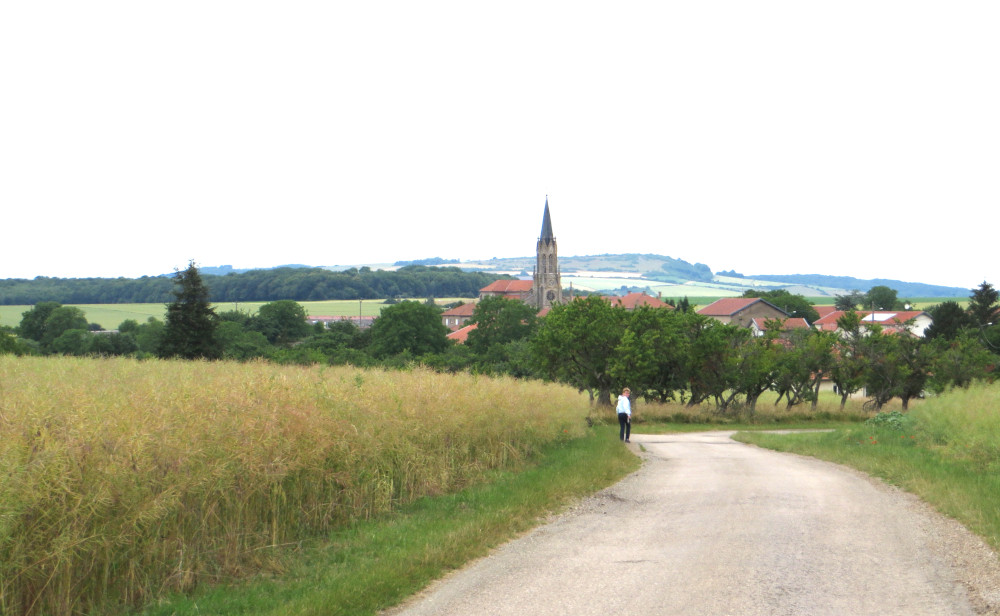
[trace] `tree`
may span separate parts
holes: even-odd
[[[982,344],[978,336],[974,332],[967,330],[952,338],[939,337],[929,342],[933,347],[928,386],[931,390],[940,393],[951,387],[967,387],[975,380],[990,379],[993,375],[991,370],[996,358]]]
[[[61,307],[61,303],[48,301],[38,303],[32,308],[22,314],[22,319],[18,328],[21,337],[39,342],[43,340],[45,333],[45,322],[54,309]]]
[[[174,302],[168,304],[164,329],[158,352],[163,358],[176,357],[187,359],[219,359],[222,355],[222,350],[216,335],[218,324],[218,318],[209,301],[209,290],[204,284],[195,264],[192,260],[186,270],[176,272],[175,277]]]
[[[385,308],[373,323],[371,329],[371,352],[376,358],[383,359],[403,353],[409,353],[416,357],[429,353],[441,353],[449,343],[447,338],[448,328],[442,323],[441,310],[437,307],[414,301],[405,301]]]
[[[973,325],[973,319],[956,301],[946,301],[928,310],[933,322],[925,331],[924,336],[929,340],[937,339],[954,340],[965,329]]]
[[[29,353],[29,348],[10,331],[0,329],[0,355],[11,354],[21,356]]]
[[[43,326],[44,330],[41,341],[43,351],[50,352],[56,350],[53,346],[54,341],[64,333],[70,330],[82,330],[87,331],[88,322],[82,309],[74,306],[61,306],[52,310],[46,319]]]
[[[784,289],[777,289],[763,292],[755,290],[747,290],[742,297],[749,298],[761,298],[783,310],[792,318],[802,318],[812,324],[819,319],[819,315],[813,306],[804,296],[792,293]]]
[[[540,327],[531,344],[533,355],[542,373],[550,379],[563,382],[589,392],[592,400],[596,391],[598,405],[611,406],[611,388],[616,383],[611,371],[611,362],[624,333],[626,313],[624,309],[612,307],[610,303],[600,297],[593,296],[585,298],[578,298],[571,302],[553,306],[542,322]]]
[[[846,313],[837,320],[838,329],[841,333],[834,350],[834,361],[830,371],[830,377],[841,397],[840,408],[844,408],[849,397],[861,389],[864,385],[866,362],[862,347],[864,336],[863,328],[860,315],[852,310]]]
[[[469,324],[476,324],[476,329],[470,332],[467,343],[472,350],[482,355],[495,345],[500,345],[530,337],[538,327],[537,310],[523,302],[496,296],[484,297],[475,307]]]
[[[292,300],[278,300],[261,306],[256,317],[251,320],[251,328],[264,334],[268,341],[273,344],[284,345],[300,340],[310,334],[310,327],[306,320],[306,312],[303,306]]]
[[[858,290],[855,289],[846,295],[835,295],[835,308],[840,311],[849,311],[858,309],[865,302],[865,295]]]
[[[981,328],[987,327],[997,322],[998,301],[1000,294],[992,285],[984,281],[978,288],[973,290],[970,299],[968,310],[973,326]]]
[[[683,334],[690,321],[705,318],[692,312],[687,313],[641,306],[628,316],[627,323],[620,343],[616,348],[610,368],[616,382],[630,387],[636,396],[663,403],[673,399],[686,387],[686,365],[688,357],[687,340]]]
[[[897,310],[899,307],[899,302],[897,298],[897,291],[886,286],[879,285],[870,288],[864,299],[864,308],[874,310]]]

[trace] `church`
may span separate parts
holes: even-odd
[[[536,245],[536,263],[532,280],[499,280],[480,290],[480,299],[489,296],[500,296],[512,299],[517,299],[537,308],[541,312],[556,304],[564,303],[565,299],[562,289],[558,258],[557,242],[553,233],[548,200],[546,196],[541,232]]]
[[[559,304],[564,302],[558,259],[557,242],[553,234],[548,201],[546,196],[541,232],[537,242],[536,251],[536,263],[532,288],[525,302],[536,307],[540,311],[550,308],[554,304]]]

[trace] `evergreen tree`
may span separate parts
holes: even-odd
[[[973,325],[977,327],[986,327],[997,322],[998,301],[1000,294],[991,284],[984,281],[978,288],[972,291],[968,308],[968,312],[973,321]]]
[[[178,357],[186,359],[216,359],[221,357],[221,346],[217,339],[218,318],[209,302],[209,289],[204,285],[195,263],[191,261],[186,269],[175,274],[174,302],[167,305],[166,321],[158,352],[160,357]]]

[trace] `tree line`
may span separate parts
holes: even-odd
[[[202,275],[215,303],[283,300],[310,301],[345,299],[370,299],[404,297],[476,297],[480,289],[502,276],[480,272],[466,272],[457,267],[432,267],[421,265],[410,265],[394,271],[376,270],[366,267],[335,271],[318,268],[280,268],[233,273],[222,276]],[[0,280],[0,305],[34,305],[41,302],[58,302],[68,304],[162,303],[171,302],[172,277],[147,277],[133,279],[125,278],[62,278],[8,279]]]
[[[465,344],[453,344],[442,321],[440,308],[431,302],[403,301],[386,307],[368,330],[360,330],[353,322],[308,325],[304,308],[292,299],[265,303],[254,316],[237,310],[215,312],[205,282],[193,264],[175,276],[173,297],[164,320],[124,321],[116,333],[91,332],[82,310],[53,302],[39,303],[25,313],[19,327],[0,335],[0,353],[23,353],[274,361],[278,363],[337,364],[405,368],[419,363],[437,370],[545,379],[566,383],[589,393],[595,402],[610,405],[612,392],[628,385],[635,396],[651,401],[714,405],[720,412],[754,411],[761,396],[770,390],[786,407],[817,403],[822,383],[831,383],[844,402],[861,391],[873,410],[898,397],[906,408],[910,400],[926,393],[995,378],[1000,346],[998,293],[988,282],[973,290],[967,308],[949,300],[929,310],[936,320],[923,339],[866,322],[852,307],[838,320],[839,332],[804,329],[783,330],[780,321],[770,321],[762,337],[745,328],[724,324],[688,309],[671,310],[642,307],[630,312],[594,295],[553,307],[543,319],[523,302],[490,296],[477,303],[471,322],[475,324]],[[806,312],[804,297],[771,293],[770,299]]]

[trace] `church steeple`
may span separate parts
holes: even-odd
[[[546,196],[541,233],[539,239],[547,244],[551,243],[555,239],[553,235],[550,216],[548,201]]]
[[[533,278],[533,286],[529,301],[540,310],[563,302],[560,271],[558,265],[557,243],[552,228],[548,200],[546,196],[541,233],[537,243],[535,272]]]

